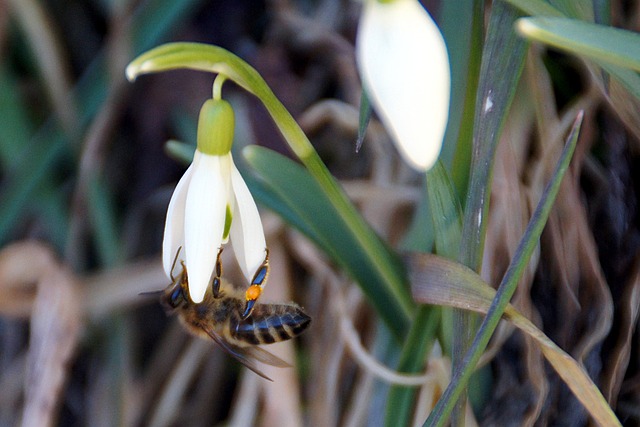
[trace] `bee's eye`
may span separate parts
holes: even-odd
[[[173,308],[177,308],[184,300],[184,295],[183,291],[181,287],[178,287],[174,290],[173,290],[168,301],[170,306]]]

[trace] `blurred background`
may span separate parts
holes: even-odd
[[[262,209],[272,271],[264,300],[299,302],[313,318],[311,326],[299,340],[274,345],[272,352],[296,365],[291,369],[264,369],[272,384],[247,371],[211,343],[189,337],[174,318],[167,317],[156,299],[139,293],[163,289],[170,283],[161,268],[160,253],[166,208],[174,187],[187,165],[164,149],[170,139],[194,145],[198,111],[211,92],[213,74],[177,70],[126,82],[124,68],[137,55],[166,41],[196,41],[224,46],[254,66],[305,130],[319,154],[376,231],[397,250],[423,249],[406,233],[424,197],[422,178],[403,165],[379,123],[372,119],[362,151],[355,153],[361,88],[353,55],[360,3],[349,0],[139,0],[0,0],[0,425],[122,425],[347,426],[382,425],[389,376],[382,363],[394,368],[399,353],[360,291],[320,250],[271,211]],[[575,58],[534,46],[530,50],[496,158],[483,276],[491,284],[499,283],[561,149],[565,134],[579,109],[587,111],[577,152],[532,264],[518,290],[513,303],[587,369],[624,424],[640,425],[640,351],[637,326],[640,299],[638,172],[640,126],[638,100]],[[471,425],[587,425],[588,416],[530,341],[503,324],[492,341],[481,380],[473,388]],[[257,143],[289,156],[287,148],[263,107],[250,95],[228,82],[223,93],[236,109],[236,148]],[[431,354],[416,417],[418,424],[449,381],[449,360],[436,345]],[[635,2],[611,1],[611,22],[636,31],[640,25],[640,6]],[[225,275],[232,280],[242,280],[229,250],[224,253]],[[424,2],[436,20],[443,8],[439,1]],[[443,21],[445,37],[465,29]],[[453,100],[452,112],[464,102]]]

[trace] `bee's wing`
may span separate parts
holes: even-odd
[[[203,325],[202,328],[222,349],[235,358],[241,363],[254,372],[265,379],[272,381],[272,379],[267,376],[260,370],[258,368],[255,362],[257,360],[263,363],[278,367],[290,367],[291,365],[276,356],[261,348],[257,347],[240,347],[230,343],[225,340],[211,328]]]
[[[293,366],[277,356],[266,350],[260,347],[256,346],[251,347],[235,347],[237,348],[248,356],[257,360],[263,363],[273,366],[281,368],[288,368]]]

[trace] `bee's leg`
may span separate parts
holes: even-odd
[[[252,312],[256,302],[260,296],[266,283],[269,273],[269,252],[268,248],[265,248],[266,255],[264,261],[256,271],[250,285],[245,294],[246,304],[242,317],[242,319],[248,318]]]
[[[182,272],[179,278],[180,278],[180,283],[185,283],[183,284],[188,285],[188,278],[187,271],[185,263],[185,261],[181,260]]]
[[[218,252],[215,267],[213,274],[212,283],[212,290],[214,298],[220,298],[220,288],[221,284],[222,268],[221,255],[223,248],[221,247]]]
[[[176,263],[178,259],[179,254],[182,248],[182,246],[180,246],[177,250],[172,265],[170,272],[170,277],[173,284],[174,282],[175,284],[176,280],[173,276],[173,271],[175,267]],[[183,266],[184,268],[184,263]]]

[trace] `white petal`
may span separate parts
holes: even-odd
[[[446,46],[437,26],[417,0],[397,0],[386,4],[372,0],[366,1],[358,32],[356,54],[360,73],[375,110],[406,161],[415,168],[421,171],[430,169],[436,161],[440,151],[448,117],[450,90],[450,71]]]
[[[214,269],[218,250],[221,244],[228,193],[228,178],[221,174],[220,156],[205,155],[197,151],[194,157],[194,169],[188,190],[185,209],[185,254],[187,269],[189,277],[189,291],[191,299],[197,304],[203,300],[211,274]]]
[[[188,188],[194,168],[192,163],[189,167],[179,181],[172,195],[167,211],[163,239],[163,248],[162,253],[164,270],[169,278],[172,274],[171,269],[177,252],[180,247],[183,247],[180,254],[180,258],[176,265],[179,265],[180,260],[184,260],[184,216],[187,193]]]
[[[235,166],[233,164],[231,175],[231,179],[235,201],[233,208],[233,220],[231,226],[230,235],[234,248],[234,253],[243,272],[248,282],[252,279],[255,272],[264,260],[266,253],[266,245],[263,228],[257,207],[253,198],[244,180]]]

